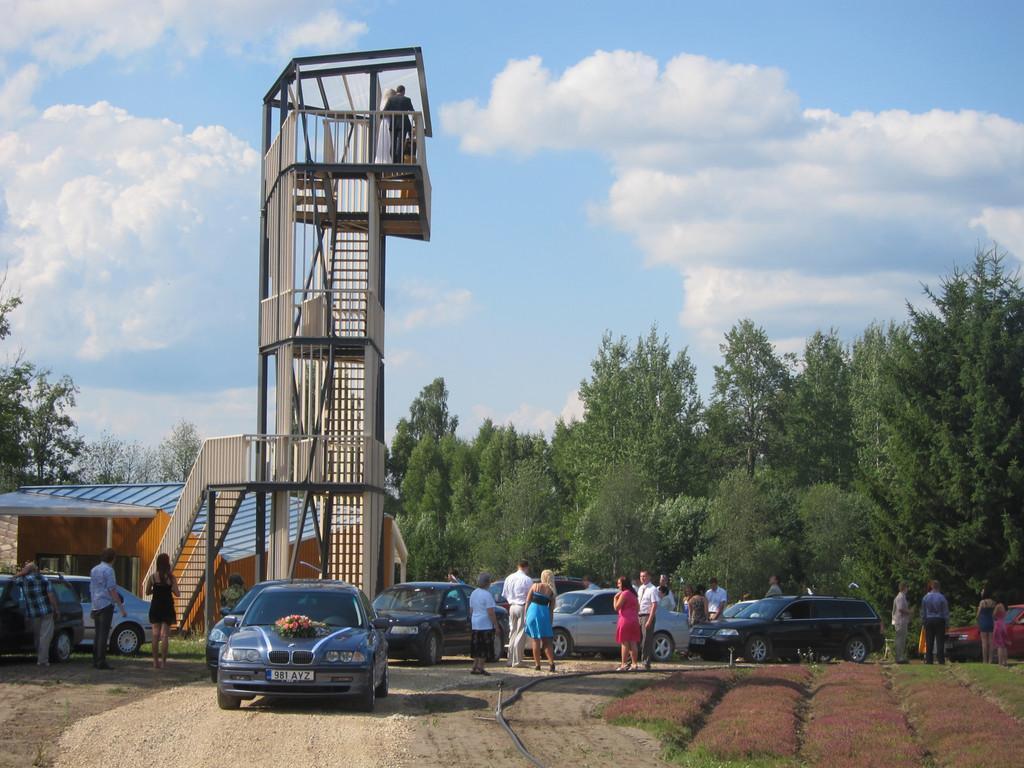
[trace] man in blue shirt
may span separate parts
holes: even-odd
[[[54,629],[54,619],[60,615],[58,600],[48,580],[41,575],[35,562],[29,560],[16,575],[15,582],[20,586],[25,605],[25,619],[31,624],[37,651],[37,665],[42,666],[49,666],[49,648]]]
[[[925,631],[926,649],[926,664],[933,664],[933,660],[936,655],[940,664],[945,664],[944,648],[946,628],[949,617],[949,608],[947,600],[941,592],[939,581],[933,579],[930,583],[930,589],[922,601],[922,617]]]
[[[116,578],[111,564],[115,558],[115,549],[108,547],[101,554],[101,562],[90,571],[91,614],[94,620],[95,632],[93,643],[93,664],[96,669],[111,670],[106,661],[106,651],[112,620],[114,604],[119,603],[122,616],[127,616],[124,602],[117,589]]]

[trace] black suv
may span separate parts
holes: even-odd
[[[693,626],[689,636],[689,651],[706,659],[728,658],[730,649],[736,655],[760,663],[774,658],[795,659],[805,653],[839,657],[855,662],[863,662],[871,652],[881,650],[883,646],[883,627],[879,616],[869,603],[859,598],[823,596],[777,596],[754,601],[729,618]]]
[[[25,618],[25,602],[21,589],[12,576],[0,576],[0,653],[35,653],[35,648],[31,623]],[[62,579],[52,579],[52,585],[60,607],[60,619],[55,621],[53,637],[50,648],[51,661],[63,662],[70,658],[74,646],[80,643],[84,633],[82,610],[77,593]]]

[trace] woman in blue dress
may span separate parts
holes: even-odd
[[[534,584],[528,594],[526,605],[526,616],[525,623],[526,633],[532,640],[535,669],[540,670],[540,655],[542,644],[549,663],[549,670],[554,673],[555,667],[552,639],[553,635],[552,622],[557,593],[555,588],[553,572],[545,569],[541,574],[539,582]]]

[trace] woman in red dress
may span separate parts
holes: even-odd
[[[639,670],[638,653],[638,644],[641,639],[641,631],[638,615],[639,604],[637,595],[627,577],[622,576],[616,581],[619,591],[614,597],[613,606],[619,615],[616,632],[616,641],[621,645],[621,664],[615,671]]]

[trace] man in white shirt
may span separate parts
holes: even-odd
[[[653,651],[656,615],[660,598],[658,587],[651,582],[650,575],[647,571],[641,571],[640,576],[641,584],[638,591],[639,605],[639,619],[642,631],[641,656],[644,671],[650,671]]]
[[[718,618],[721,612],[725,608],[727,601],[727,593],[725,589],[718,586],[717,578],[713,577],[709,580],[710,588],[706,591],[705,596],[710,620],[714,621]]]
[[[509,667],[519,666],[522,662],[523,649],[525,642],[524,633],[525,627],[524,622],[525,606],[528,594],[534,582],[529,574],[529,563],[525,560],[521,560],[516,571],[505,578],[502,591],[503,598],[508,602],[510,632],[508,656]]]

